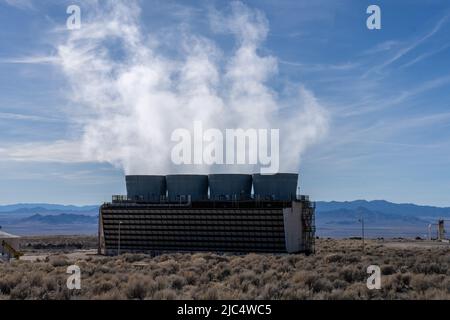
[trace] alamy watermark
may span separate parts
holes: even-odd
[[[371,15],[366,19],[366,25],[369,30],[377,30],[381,29],[381,10],[379,6],[377,5],[371,5],[367,7],[366,13]]]
[[[70,274],[70,275],[67,280],[66,285],[69,290],[75,290],[73,289],[80,290],[81,288],[81,270],[79,266],[75,265],[71,265],[67,267],[66,273]]]
[[[371,275],[369,277],[367,280],[366,284],[368,289],[370,290],[377,289],[381,289],[381,270],[379,266],[377,265],[371,265],[367,267],[367,273]]]
[[[66,26],[68,30],[76,30],[81,28],[81,10],[79,6],[77,5],[69,5],[66,10],[66,13],[71,15],[67,18],[66,22]]]
[[[176,143],[171,152],[171,160],[176,165],[260,165],[260,174],[276,174],[279,170],[280,159],[279,154],[279,129],[244,129],[240,128],[232,129],[225,129],[224,132],[216,128],[212,128],[204,129],[201,121],[194,121],[193,133],[189,130],[185,128],[179,128],[174,130],[171,135],[171,141]]]

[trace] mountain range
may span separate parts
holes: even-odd
[[[98,217],[94,216],[83,215],[77,214],[70,214],[62,213],[64,214],[52,215],[47,215],[35,214],[29,217],[24,218],[20,220],[20,223],[37,223],[58,225],[63,224],[96,224],[98,221]]]
[[[98,211],[99,207],[95,205],[85,206],[63,205],[40,203],[22,204],[0,205],[0,225],[4,231],[20,235],[61,235],[84,234],[96,234],[98,229]]]
[[[365,200],[356,200],[354,201],[339,202],[335,201],[326,202],[322,201],[316,202],[316,207],[318,212],[327,212],[342,209],[355,210],[359,208],[364,208],[368,210],[393,215],[397,215],[432,218],[450,216],[450,207],[439,207],[418,205],[409,203],[403,204],[398,204],[382,200],[367,201]]]
[[[369,237],[406,237],[427,236],[428,224],[436,224],[437,220],[441,218],[450,219],[450,208],[446,208],[408,204],[397,204],[382,200],[370,201],[360,200],[342,202],[334,201],[316,201],[316,235],[323,237],[339,237],[360,236],[362,231],[361,219],[363,218],[365,226],[365,234]],[[95,234],[98,228],[97,224],[98,218],[98,206],[94,205],[85,206],[63,205],[40,203],[33,204],[22,204],[0,205],[0,223],[5,231],[24,235],[45,234]]]
[[[364,222],[364,232],[367,237],[428,237],[428,225],[432,224],[432,237],[436,230],[435,225],[440,218],[450,218],[450,208],[446,208],[409,204],[397,204],[382,200],[369,201],[363,200],[341,202],[335,201],[326,202],[320,201],[316,203],[316,221],[317,235],[321,236],[334,237],[362,236],[362,219]]]

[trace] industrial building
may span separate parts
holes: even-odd
[[[150,175],[126,176],[127,196],[113,196],[112,202],[103,204],[100,208],[99,221],[99,253],[109,255],[120,254],[126,252],[144,252],[153,253],[171,251],[193,252],[198,251],[233,252],[313,253],[314,249],[315,230],[314,221],[315,204],[306,196],[297,195],[298,174],[280,173],[274,175],[244,174],[176,175],[158,176]]]

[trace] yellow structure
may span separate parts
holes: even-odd
[[[8,260],[12,258],[14,258],[18,259],[22,254],[19,250],[20,246],[20,237],[13,235],[0,231],[0,258],[2,258]]]

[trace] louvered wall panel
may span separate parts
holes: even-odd
[[[104,245],[106,252],[112,254],[117,253],[119,245],[119,223],[120,221],[120,252],[176,251],[217,251],[240,252],[286,252],[282,208],[270,209],[240,209],[232,208],[228,209],[168,208],[151,208],[143,206],[126,207],[110,205],[101,208],[101,215]]]

